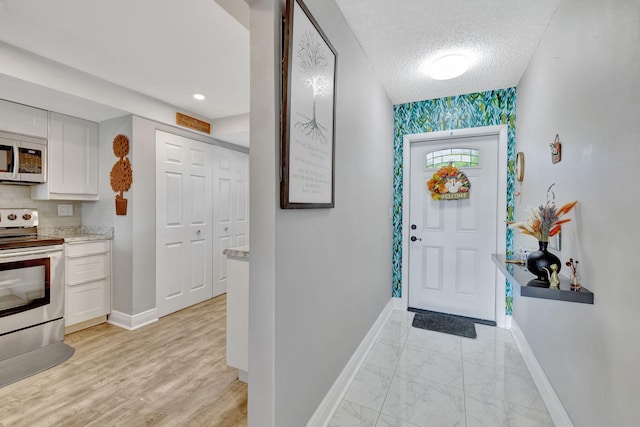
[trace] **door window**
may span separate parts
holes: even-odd
[[[425,165],[427,169],[438,169],[443,166],[447,166],[451,164],[459,168],[466,167],[476,167],[480,166],[480,159],[479,150],[474,148],[445,148],[426,153],[425,160]]]

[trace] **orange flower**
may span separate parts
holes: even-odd
[[[578,202],[579,201],[575,201],[568,203],[563,206],[559,209],[558,210],[556,214],[556,218],[558,218],[566,213],[568,213]],[[569,221],[570,220],[565,220],[565,222]]]

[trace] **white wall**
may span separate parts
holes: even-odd
[[[637,425],[637,384],[640,379],[640,353],[638,303],[640,296],[635,259],[639,234],[632,222],[640,208],[640,200],[634,185],[640,178],[640,170],[637,165],[640,154],[640,53],[638,36],[640,27],[640,2],[563,0],[517,89],[517,150],[526,153],[526,167],[521,199],[516,201],[516,218],[522,218],[527,205],[537,206],[544,201],[546,187],[555,182],[558,203],[579,199],[578,208],[569,216],[575,220],[563,228],[562,262],[571,257],[579,259],[583,285],[595,293],[595,305],[590,305],[515,297],[514,317],[524,333],[555,390],[576,426],[622,426]],[[557,133],[562,141],[562,162],[551,165],[549,144]],[[531,238],[519,235],[516,243],[536,246]]]
[[[249,426],[297,427],[305,425],[364,336],[391,297],[391,232],[393,111],[392,105],[333,0],[306,0],[306,4],[338,52],[335,164],[335,209],[283,210],[278,208],[279,82],[278,55],[280,2],[276,0],[251,1],[251,85],[251,212],[260,212],[251,217],[250,353],[249,370]]]
[[[245,114],[242,114],[216,119],[212,127],[212,131],[211,136],[225,141],[246,147],[249,147],[250,138],[249,134],[250,122],[250,117],[249,112]]]

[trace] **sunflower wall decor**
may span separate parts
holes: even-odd
[[[132,168],[129,159],[125,157],[129,152],[129,140],[125,135],[119,134],[113,139],[113,149],[115,156],[119,158],[112,168],[110,174],[110,183],[112,188],[116,193],[116,215],[126,215],[127,209],[127,200],[123,196],[123,192],[128,191],[132,184]]]

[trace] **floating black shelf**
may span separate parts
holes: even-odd
[[[578,291],[574,291],[570,290],[570,284],[567,278],[560,276],[560,289],[543,288],[541,287],[527,286],[528,282],[536,277],[521,265],[506,262],[506,256],[501,254],[492,254],[492,260],[513,286],[519,288],[521,296],[571,302],[590,304],[594,304],[594,293],[583,287]]]

